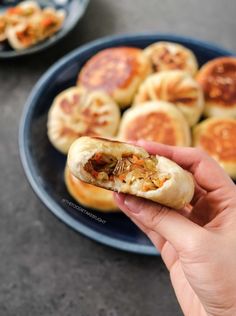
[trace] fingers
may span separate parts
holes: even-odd
[[[178,251],[184,250],[188,245],[193,243],[195,238],[196,240],[201,233],[202,233],[203,229],[180,214],[173,210],[150,201],[132,196],[126,195],[123,200],[123,202],[119,201],[119,206],[131,219],[140,223],[144,227],[146,231],[152,231],[160,235],[165,239],[171,243],[174,248]]]
[[[172,245],[161,236],[161,235],[154,231],[148,228],[136,219],[135,218],[131,218],[132,221],[147,235],[154,245],[160,252],[163,260],[168,270],[170,270],[172,266],[178,258],[177,252],[176,251]],[[117,204],[126,214],[130,212],[124,203],[124,200],[126,196],[123,194],[116,194],[115,192],[114,196]]]
[[[164,156],[174,161],[185,169],[191,172],[194,176],[197,182],[201,187],[203,189],[207,191],[213,191],[218,189],[227,186],[226,189],[235,187],[232,181],[229,177],[224,171],[218,164],[218,163],[201,150],[196,148],[180,147],[170,146],[153,142],[148,142],[141,140],[136,143],[145,148],[149,153]]]
[[[135,218],[130,218],[149,238],[157,249],[161,252],[162,248],[166,241],[164,238],[157,233],[154,232],[149,229]],[[121,208],[126,214],[130,212],[129,211],[125,204],[124,205],[125,194],[116,194],[115,192],[114,196],[116,203],[120,209]]]

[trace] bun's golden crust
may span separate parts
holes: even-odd
[[[113,136],[116,132],[119,124],[120,116],[120,111],[118,107],[110,97],[103,92],[86,92],[82,87],[72,87],[60,93],[54,100],[49,112],[47,125],[48,129],[48,137],[52,144],[60,151],[66,154],[70,146],[75,139],[84,135]]]
[[[191,201],[194,193],[194,184],[192,175],[183,169],[174,162],[164,157],[154,156],[151,157],[143,148],[129,144],[116,141],[111,141],[106,139],[91,137],[81,137],[74,142],[70,148],[68,155],[68,166],[73,175],[81,180],[91,184],[111,190],[135,195],[160,203],[164,205],[178,209],[182,208]],[[104,156],[107,160],[110,156],[117,161],[113,168],[117,168],[118,161],[122,163],[125,158],[131,156],[141,160],[143,164],[146,159],[151,164],[152,176],[155,176],[154,182],[162,182],[154,189],[144,188],[140,174],[137,178],[134,173],[130,174],[128,170],[123,170],[127,175],[125,178],[121,179],[113,174],[112,178],[99,178],[99,172],[94,171],[88,169],[91,164],[91,160],[98,156],[100,157]],[[138,170],[137,165],[132,171]],[[142,169],[145,175],[146,169]],[[132,176],[132,178],[128,180],[128,176]]]
[[[193,135],[194,139],[194,146],[199,147],[206,151],[210,155],[218,161],[219,163],[232,178],[236,179],[236,120],[228,118],[210,118],[198,124],[194,129]]]
[[[125,141],[142,139],[150,141],[154,141],[168,145],[181,146],[190,146],[191,142],[190,129],[182,113],[173,105],[169,103],[161,101],[152,101],[141,104],[142,106],[133,107],[125,112],[122,118],[118,136],[118,138]]]
[[[65,172],[65,183],[68,190],[71,195],[77,202],[86,207],[93,208],[100,211],[105,212],[111,212],[118,211],[117,205],[115,204],[112,192],[108,190],[94,186],[84,182],[73,176],[68,167],[66,165]]]
[[[169,70],[182,70],[187,72],[191,75],[195,75],[198,68],[198,64],[195,56],[192,51],[181,45],[176,43],[168,42],[159,42],[152,44],[145,49],[144,48],[144,53],[149,59],[151,63],[153,68],[153,72],[157,72]]]
[[[80,71],[77,84],[89,90],[99,90],[107,92],[121,107],[125,107],[131,103],[139,85],[144,78],[149,74],[151,70],[150,63],[143,53],[141,49],[130,47],[117,47],[113,48],[109,48],[101,51],[89,59]]]
[[[183,71],[175,70],[171,71],[165,71],[149,76],[141,85],[136,95],[134,102],[135,105],[142,105],[142,102],[153,100],[158,100],[167,101],[173,103],[182,112],[190,126],[193,126],[199,119],[201,115],[203,110],[204,104],[203,94],[200,86],[189,74]]]
[[[205,109],[204,114],[208,117],[219,117],[223,116],[236,118],[236,57],[221,57],[210,61],[202,66],[198,74],[197,79],[201,86],[204,92],[205,98]]]

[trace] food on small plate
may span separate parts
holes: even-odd
[[[150,72],[151,68],[149,61],[141,49],[132,47],[115,47],[102,50],[89,59],[82,68],[79,74],[77,84],[89,90],[101,90],[105,91],[122,107],[126,107],[131,103],[139,85]]]
[[[67,161],[69,168],[73,175],[83,181],[107,189],[130,194],[138,196],[178,209],[183,207],[191,201],[194,193],[194,184],[192,175],[183,169],[174,162],[166,158],[155,155],[151,155],[140,147],[112,140],[92,137],[81,137],[74,142],[70,148]]]
[[[65,10],[55,10],[54,8],[48,7],[41,9],[37,2],[33,1],[24,1],[17,5],[18,6],[8,8],[0,17],[0,43],[7,40],[11,47],[16,50],[20,50],[28,48],[50,37],[54,34],[61,28],[65,18]]]
[[[111,212],[118,211],[117,205],[115,204],[112,192],[108,190],[86,183],[73,176],[68,167],[65,167],[65,183],[68,190],[70,194],[77,202],[86,207],[92,208],[104,212]]]
[[[192,126],[197,123],[203,111],[204,105],[204,100],[202,91],[199,83],[186,72],[179,70],[173,70],[171,71],[165,71],[151,75],[142,83],[135,97],[134,104],[142,106],[142,103],[147,101],[154,100],[158,100],[167,101],[174,104],[178,109],[182,112],[190,126]]]
[[[25,22],[37,14],[41,13],[41,9],[37,3],[38,2],[32,1],[24,1],[20,3],[17,6],[8,8],[0,17],[0,41],[8,40],[7,39],[7,29],[10,27],[16,26],[18,24]]]
[[[188,124],[182,113],[172,104],[162,101],[150,101],[142,104],[142,106],[133,107],[126,111],[123,116],[121,122],[118,137],[122,141],[145,139],[143,140],[154,141],[168,145],[181,146],[190,146],[191,142],[190,129]]]
[[[84,135],[113,136],[117,131],[120,119],[120,111],[117,105],[106,93],[98,91],[90,92],[85,91],[82,87],[72,87],[62,92],[55,98],[49,111],[47,124],[48,132],[48,136],[53,146],[66,155],[69,148],[73,141],[77,138]]]
[[[48,38],[58,31],[61,27],[64,21],[65,15],[64,11],[60,10],[57,11],[51,8],[43,9],[40,14],[36,15],[30,20],[25,21],[20,23],[13,27],[8,27],[6,32],[9,43],[14,49],[19,50],[25,49],[30,47]]]
[[[194,146],[199,147],[206,151],[210,155],[219,162],[219,163],[232,178],[236,180],[236,120],[229,118],[210,118],[201,122],[194,128],[193,137],[194,142]]]
[[[221,57],[210,61],[202,66],[197,76],[197,79],[200,84],[201,85],[205,95],[205,109],[204,114],[208,117],[219,117],[224,116],[236,118],[236,57]]]
[[[153,72],[157,72],[169,70],[182,70],[187,72],[191,75],[195,75],[198,69],[198,64],[195,56],[192,51],[185,47],[179,44],[170,42],[157,42],[150,45],[144,49],[144,53],[149,59],[152,65]]]

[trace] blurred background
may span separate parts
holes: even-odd
[[[207,40],[236,52],[236,22],[235,18],[236,6],[235,0],[224,2],[220,0],[171,0],[161,1],[149,0],[145,1],[137,0],[91,0],[83,18],[69,35],[53,47],[41,53],[15,60],[0,61],[0,96],[1,104],[0,127],[0,168],[1,172],[0,189],[0,207],[1,211],[0,228],[0,315],[7,316],[13,315],[26,316],[50,315],[65,316],[70,315],[93,316],[107,316],[126,315],[130,316],[173,315],[182,315],[170,283],[168,272],[159,257],[147,257],[123,252],[100,245],[73,231],[55,218],[41,203],[31,190],[24,175],[19,159],[17,139],[19,121],[24,104],[33,86],[42,74],[58,59],[75,48],[87,42],[103,36],[115,34],[148,32],[167,33],[186,35],[200,39]]]

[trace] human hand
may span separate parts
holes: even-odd
[[[118,205],[130,218],[150,239],[159,251],[169,271],[172,284],[184,314],[190,316],[232,316],[236,315],[236,192],[235,185],[218,164],[206,154],[198,149],[167,146],[151,142],[140,141],[136,144],[144,147],[149,153],[162,155],[174,161],[194,175],[195,181],[195,194],[190,206],[178,211],[168,208],[147,200],[124,194],[115,194],[115,198]]]

